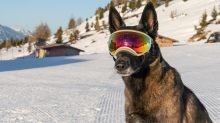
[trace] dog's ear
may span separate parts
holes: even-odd
[[[118,30],[122,27],[125,27],[126,26],[123,20],[117,10],[112,6],[111,5],[109,12],[109,29],[112,34],[113,32]]]
[[[146,6],[145,7],[140,20],[139,25],[139,26],[144,28],[148,33],[151,37],[155,38],[157,37],[158,25],[157,15],[153,4],[152,2],[148,2]]]

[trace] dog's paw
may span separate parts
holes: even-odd
[[[147,123],[146,120],[145,120],[138,115],[134,114],[132,114],[127,118],[127,122],[125,123]]]

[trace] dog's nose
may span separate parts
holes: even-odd
[[[122,71],[126,70],[128,66],[127,65],[125,62],[119,62],[118,64],[117,62],[115,66],[118,71]]]

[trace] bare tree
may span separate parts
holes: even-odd
[[[6,43],[6,51],[8,51],[8,50],[11,46],[12,44],[10,39],[8,39]]]
[[[77,21],[78,21],[78,25],[80,25],[82,22],[82,18],[80,16]]]
[[[35,32],[34,37],[37,43],[38,42],[46,42],[46,41],[50,36],[51,32],[48,25],[47,24],[46,22],[45,25],[42,21],[41,24],[37,27],[36,28]]]

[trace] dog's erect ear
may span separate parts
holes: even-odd
[[[154,38],[156,38],[157,37],[158,25],[157,15],[153,4],[152,2],[148,2],[146,6],[145,7],[140,20],[139,25],[140,26],[142,26],[148,33],[148,34]]]
[[[119,30],[121,26],[122,27],[125,27],[126,26],[123,20],[117,10],[112,6],[111,5],[109,12],[109,29],[112,34],[113,32]]]

